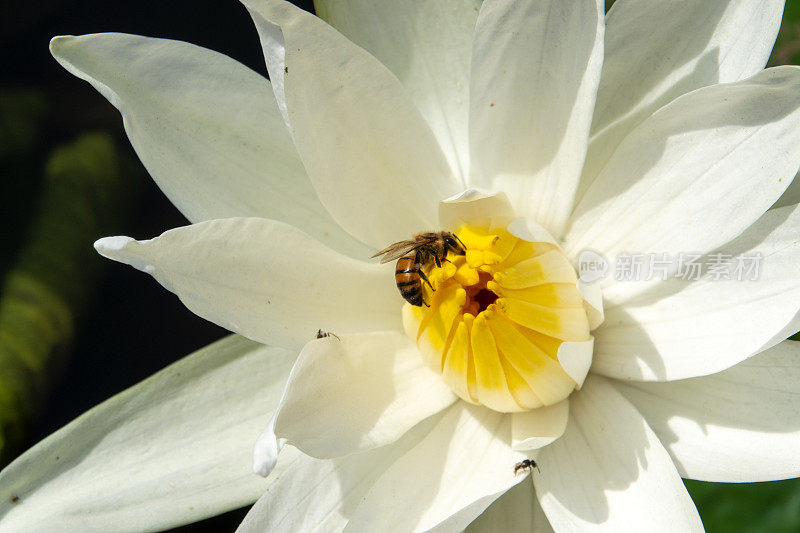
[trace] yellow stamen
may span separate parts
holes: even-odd
[[[558,247],[549,243],[523,241],[503,229],[465,226],[455,232],[466,247],[466,255],[450,255],[441,267],[432,267],[427,274],[434,289],[423,288],[429,308],[404,305],[403,315],[406,331],[417,342],[429,365],[438,372],[458,396],[471,403],[481,404],[501,412],[523,411],[557,403],[569,395],[576,385],[559,364],[557,354],[563,342],[582,342],[590,339],[589,326],[582,299],[576,288],[577,275],[570,262]]]

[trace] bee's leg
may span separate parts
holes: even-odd
[[[430,307],[430,305],[424,300],[424,296],[423,299],[423,305],[426,307]]]
[[[422,268],[423,261],[418,257],[414,265],[415,269],[420,276],[422,280],[426,282],[433,292],[434,288],[432,286]]]
[[[421,278],[424,282],[428,284],[432,291],[434,290],[425,273],[420,269],[418,269],[418,272]]]
[[[433,258],[437,266],[437,267],[441,268],[441,262],[438,256],[437,255],[433,255]]]

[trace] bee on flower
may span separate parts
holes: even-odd
[[[50,48],[63,67],[92,84],[123,113],[127,134],[155,181],[193,223],[144,241],[112,236],[95,242],[98,253],[151,274],[195,313],[235,333],[104,404],[37,445],[0,474],[0,489],[24,499],[0,518],[0,531],[73,528],[159,529],[255,502],[240,531],[497,531],[550,527],[554,530],[702,530],[701,519],[681,480],[761,481],[800,476],[800,345],[786,338],[800,329],[799,212],[790,183],[800,165],[800,68],[787,66],[764,69],[779,25],[784,2],[618,0],[607,14],[601,0],[446,0],[431,2],[319,0],[316,17],[282,0],[245,0],[262,41],[270,82],[221,54],[184,43],[119,34],[57,37]],[[679,279],[671,269],[647,281],[580,277],[575,267],[585,250],[608,258],[630,253],[677,256],[685,252],[763,257],[763,271],[756,280]],[[429,253],[413,236],[425,231],[454,241]],[[404,262],[402,271],[368,260],[382,253]],[[316,329],[337,332],[337,343],[308,338]],[[396,253],[384,247],[413,239]]]

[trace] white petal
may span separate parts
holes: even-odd
[[[791,182],[784,194],[780,197],[773,207],[783,207],[800,203],[800,171]]]
[[[341,531],[347,523],[349,516],[378,477],[396,460],[418,443],[434,426],[439,417],[434,416],[413,428],[395,443],[362,453],[332,460],[321,460],[302,455],[288,467],[284,467],[282,473],[252,508],[237,531],[241,533],[273,531]],[[281,457],[282,467],[285,453]]]
[[[604,314],[603,297],[602,289],[598,283],[587,282],[579,279],[576,285],[577,289],[584,301],[584,308],[586,309],[589,322],[590,330],[595,330],[604,322],[605,318]]]
[[[416,231],[435,228],[439,200],[457,192],[462,186],[454,177],[436,139],[396,77],[374,57],[348,40],[318,18],[282,0],[244,0],[261,35],[266,55],[282,48],[284,68],[278,69],[268,60],[271,80],[282,78],[289,121],[297,149],[321,201],[339,224],[362,241],[377,248],[407,238]],[[275,41],[275,25],[279,26],[283,44]]]
[[[413,2],[393,0],[317,0],[315,4],[317,14],[355,43],[370,52],[397,76],[431,128],[446,155],[455,175],[465,184],[468,171],[467,122],[468,108],[469,69],[473,34],[480,4],[480,0],[441,0],[426,2]]]
[[[261,216],[280,220],[302,228],[329,246],[348,254],[363,254],[367,249],[338,226],[318,200],[278,111],[268,80],[224,55],[184,42],[112,33],[70,37],[56,37],[51,43],[51,52],[67,70],[95,86],[122,114],[126,131],[137,153],[151,175],[170,200],[192,222],[237,216]]]
[[[786,341],[718,374],[668,383],[620,383],[618,388],[641,412],[671,454],[682,477],[721,482],[751,482],[800,477],[800,342]]]
[[[443,229],[456,230],[462,225],[469,224],[488,227],[498,224],[506,225],[513,218],[514,212],[505,192],[485,191],[474,189],[468,189],[454,196],[441,201],[439,205],[439,227]]]
[[[563,342],[559,347],[557,353],[558,360],[564,370],[577,384],[577,389],[581,388],[592,364],[594,349],[594,338],[581,342]]]
[[[536,459],[541,471],[532,475],[539,501],[555,531],[703,531],[700,518],[668,454],[640,414],[603,378],[591,377],[580,392],[574,394],[569,401],[571,414],[565,435],[541,451]]]
[[[526,481],[520,483],[508,491],[489,506],[486,511],[467,527],[466,533],[552,533],[552,529],[535,495],[532,482]]]
[[[199,351],[89,411],[25,453],[0,473],[0,532],[150,531],[167,529],[234,509],[254,501],[271,482],[253,475],[249,468],[251,445],[264,422],[275,407],[296,353],[260,345],[233,335]],[[293,454],[288,453],[284,464],[290,464]]]
[[[562,436],[566,428],[569,415],[569,400],[566,399],[556,404],[539,408],[524,412],[512,414],[512,443],[515,450],[524,451],[538,449],[550,444]]]
[[[275,412],[268,424],[266,429],[262,431],[255,442],[253,454],[253,472],[263,477],[267,477],[275,468],[279,458],[279,454],[287,443],[285,439],[278,439],[275,435],[274,429],[275,419]],[[280,403],[276,409],[276,413],[281,408]],[[283,397],[285,396],[285,388]]]
[[[623,299],[618,304],[612,290],[625,284],[620,283],[610,288],[606,308],[606,322],[595,334],[595,353],[592,371],[623,379],[664,381],[706,375],[728,368],[797,331],[796,315],[800,309],[800,272],[797,267],[800,256],[800,208],[794,206],[770,210],[740,237],[723,248],[723,253],[742,258],[742,265],[757,267],[758,279],[737,279],[735,261],[729,269],[732,279],[720,280],[706,277],[697,281],[687,281],[677,278],[662,282],[634,299]]]
[[[530,242],[545,242],[553,244],[560,247],[559,244],[549,231],[533,220],[525,217],[521,217],[514,220],[508,225],[507,230],[513,235],[523,240]]]
[[[476,518],[494,500],[526,476],[514,476],[514,466],[523,456],[511,449],[511,420],[509,415],[498,413],[482,407],[459,402],[448,410],[433,429],[420,443],[394,463],[384,472],[353,513],[346,531],[424,531],[437,526],[445,531],[460,531]]]
[[[394,442],[417,423],[451,405],[457,399],[438,374],[427,367],[414,343],[402,333],[387,332],[344,336],[339,339],[331,337],[310,342],[302,351],[293,370],[276,415],[274,430],[276,435],[309,455],[320,458],[333,458],[364,451]]]
[[[659,108],[681,95],[705,86],[738,81],[750,77],[764,68],[771,51],[781,23],[784,0],[685,0],[680,2],[640,0],[617,0],[606,17],[605,59],[595,109],[590,146],[578,196],[580,198],[627,134]]]
[[[337,254],[294,227],[272,220],[253,218],[233,218],[205,222],[168,231],[156,238],[138,242],[126,237],[113,237],[100,240],[94,245],[103,256],[128,264],[152,275],[169,290],[177,294],[188,308],[204,318],[257,341],[298,348],[314,338],[319,328],[339,334],[375,330],[401,330],[400,301],[392,282],[391,265],[373,265]]]
[[[587,147],[589,130],[603,58],[604,3],[600,0],[543,0],[539,1],[485,0],[480,12],[473,46],[469,126],[471,167],[471,185],[507,191],[519,215],[533,219],[559,238],[562,234],[573,203]]]
[[[746,81],[703,88],[679,98],[658,111],[640,125],[619,147],[576,208],[565,248],[574,257],[582,250],[592,248],[612,258],[622,252],[652,252],[674,254],[681,252],[708,252],[737,236],[771,206],[784,190],[800,164],[800,68],[790,66],[768,69]]]

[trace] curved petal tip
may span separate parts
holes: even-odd
[[[124,236],[115,236],[98,239],[94,244],[94,247],[99,254],[109,259],[127,264],[141,271],[151,275],[155,275],[156,268],[150,259],[146,258],[135,249],[138,243],[135,239]],[[172,290],[171,285],[167,282],[162,282],[168,290]]]
[[[501,192],[470,188],[439,202],[439,222],[441,227],[447,229],[454,229],[466,223],[481,226],[487,226],[502,219],[504,225],[514,217],[514,212],[506,194]]]
[[[604,316],[603,297],[601,288],[599,284],[588,283],[579,278],[576,285],[578,291],[584,301],[584,306],[589,320],[590,330],[596,330],[604,321]]]
[[[267,477],[275,467],[277,463],[278,457],[280,451],[286,443],[286,439],[278,439],[274,432],[274,418],[270,424],[261,434],[258,438],[254,446],[253,467],[254,473],[263,477]]]
[[[134,240],[130,237],[122,236],[114,236],[110,237],[105,237],[97,240],[94,244],[95,250],[102,255],[108,256],[123,249],[126,245]]]
[[[581,342],[563,342],[559,347],[557,353],[558,360],[564,370],[576,383],[579,390],[582,386],[591,366],[594,347],[594,338],[590,340]]]
[[[69,40],[74,39],[75,36],[71,35],[61,35],[52,37],[49,43],[49,49],[52,55],[56,56],[59,46]]]

